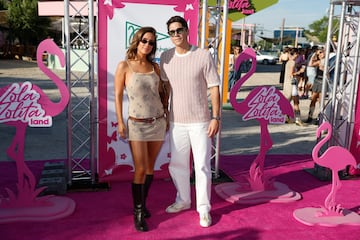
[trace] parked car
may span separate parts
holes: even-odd
[[[265,64],[266,65],[271,64],[275,64],[278,62],[279,58],[276,56],[272,55],[264,54],[258,51],[256,51],[256,57],[257,63]]]

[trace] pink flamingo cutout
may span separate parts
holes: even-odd
[[[51,122],[51,116],[55,116],[59,114],[64,110],[70,99],[70,94],[69,90],[62,79],[45,66],[42,60],[43,53],[53,54],[59,57],[61,66],[65,66],[65,58],[64,54],[58,46],[50,39],[46,39],[40,43],[37,49],[37,62],[38,66],[55,84],[58,88],[62,99],[58,102],[52,102],[41,89],[41,88],[28,82],[20,83],[15,83],[0,89],[0,104],[1,108],[0,117],[0,122],[16,127],[16,132],[10,145],[7,150],[7,155],[16,162],[18,179],[17,186],[17,195],[7,188],[6,190],[10,198],[6,199],[1,199],[0,208],[4,208],[10,211],[1,211],[0,218],[0,222],[5,221],[15,221],[23,217],[19,216],[16,217],[10,209],[15,209],[18,207],[30,207],[49,206],[49,201],[54,202],[54,197],[51,201],[49,196],[38,198],[39,193],[46,187],[36,189],[36,179],[28,167],[25,163],[24,152],[26,129],[32,120],[46,119]],[[65,208],[68,208],[71,204],[70,211],[74,205],[72,201],[65,201],[70,204]],[[41,213],[36,213],[38,218]],[[32,218],[27,215],[26,219]]]
[[[237,81],[231,90],[230,95],[230,102],[235,110],[239,113],[243,115],[243,120],[256,119],[260,125],[260,133],[261,137],[260,144],[260,149],[259,153],[251,165],[249,172],[249,181],[250,185],[253,190],[259,190],[272,189],[273,187],[271,182],[267,181],[263,178],[265,157],[268,150],[270,150],[273,144],[268,128],[269,123],[283,124],[286,119],[286,115],[293,117],[294,115],[293,109],[291,105],[281,92],[277,90],[274,86],[268,87],[264,86],[253,89],[243,102],[237,102],[236,96],[241,87],[256,70],[256,55],[253,49],[247,48],[239,56],[235,64],[235,69],[239,69],[242,62],[247,60],[251,60],[251,67],[249,71]]]
[[[318,128],[316,134],[318,139],[321,136],[321,132],[325,130],[327,131],[326,136],[316,144],[312,151],[312,156],[314,161],[321,166],[331,169],[332,173],[332,187],[331,191],[325,200],[324,206],[324,210],[320,215],[330,216],[334,216],[343,215],[341,206],[336,204],[336,194],[341,186],[341,182],[339,178],[338,171],[345,169],[348,165],[356,167],[356,160],[350,152],[346,149],[342,147],[338,146],[330,146],[319,158],[319,151],[324,144],[331,138],[332,134],[332,129],[331,125],[327,122],[323,122]]]
[[[215,191],[227,201],[232,203],[247,204],[266,202],[274,202],[283,203],[295,201],[301,199],[301,195],[291,190],[284,184],[268,180],[264,178],[264,166],[266,153],[273,145],[268,128],[268,123],[281,124],[285,123],[286,115],[290,117],[294,117],[294,113],[292,107],[287,99],[273,86],[270,87],[264,86],[253,89],[243,102],[238,102],[236,96],[239,90],[244,83],[256,70],[256,54],[251,48],[247,48],[239,56],[235,64],[235,69],[239,69],[241,63],[247,60],[251,60],[251,67],[249,71],[235,83],[230,93],[230,101],[235,111],[243,115],[243,121],[254,119],[260,123],[260,149],[258,154],[250,167],[248,181],[248,183],[244,184],[235,182],[229,183],[225,183],[215,186]]]
[[[330,146],[319,158],[319,152],[321,148],[332,136],[332,126],[327,122],[323,122],[318,128],[316,134],[318,139],[321,135],[322,131],[327,131],[326,136],[318,142],[312,151],[312,156],[314,161],[321,166],[331,169],[332,173],[332,187],[330,192],[326,198],[323,206],[319,208],[307,207],[295,210],[293,213],[295,219],[304,224],[312,226],[317,225],[332,227],[340,225],[360,225],[360,216],[356,213],[344,208],[339,204],[336,203],[336,195],[341,186],[341,182],[338,175],[338,171],[345,169],[347,165],[356,166],[356,160],[348,150],[339,146]]]

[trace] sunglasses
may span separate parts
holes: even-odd
[[[172,37],[174,37],[176,33],[177,34],[182,34],[185,30],[183,27],[181,28],[176,28],[178,29],[168,31],[168,34]]]
[[[143,39],[139,41],[144,44],[144,45],[148,43],[150,46],[154,46],[155,44],[155,42],[150,40]]]

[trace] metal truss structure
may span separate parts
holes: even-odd
[[[95,90],[96,86],[94,59],[95,50],[94,41],[95,37],[94,10],[94,0],[84,1],[80,7],[75,5],[69,0],[64,0],[65,9],[64,18],[65,25],[64,38],[64,44],[66,55],[66,81],[71,93],[71,98],[68,106],[67,115],[68,126],[67,129],[67,154],[68,184],[70,187],[77,184],[82,184],[85,182],[94,184],[96,180],[97,167],[96,160],[96,153],[97,125],[96,121],[97,111]],[[79,62],[87,67],[87,71],[81,72],[74,71],[72,68]],[[82,12],[89,12],[86,15]],[[75,12],[71,16],[70,12]],[[81,51],[76,50],[81,49]]]
[[[212,53],[215,62],[219,68],[219,73],[221,82],[220,91],[220,109],[222,109],[222,96],[223,90],[225,62],[226,48],[226,41],[228,10],[228,0],[220,1],[222,0],[217,0],[216,6],[208,6],[207,1],[203,1],[202,7],[201,24],[202,28],[198,35],[202,38],[200,38],[201,48],[208,48]],[[220,178],[219,171],[220,145],[221,128],[221,124],[219,131],[214,139],[212,147],[212,152],[211,161],[213,165],[213,178]],[[214,35],[210,38],[205,34],[209,32],[210,26],[212,26],[214,30]],[[222,1],[223,5],[220,5]]]
[[[320,122],[325,121],[330,122],[333,127],[333,135],[328,145],[339,145],[348,149],[350,148],[351,141],[354,124],[354,115],[356,104],[359,75],[359,56],[360,46],[359,42],[360,36],[359,26],[360,16],[360,0],[330,0],[329,20],[326,49],[324,72],[322,92],[328,94],[322,94],[320,105]]]

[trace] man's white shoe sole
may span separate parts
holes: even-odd
[[[185,210],[190,209],[190,206],[184,205],[173,204],[171,205],[168,207],[167,207],[165,211],[168,213],[177,213]]]

